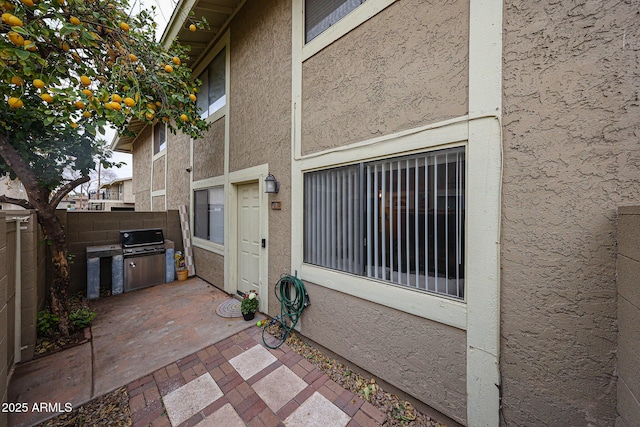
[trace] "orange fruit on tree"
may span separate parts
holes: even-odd
[[[154,118],[154,112],[152,111],[145,113],[145,117],[149,120],[153,120]]]
[[[33,0],[21,0],[22,3],[27,6],[32,7],[34,6],[34,4]]]
[[[119,25],[122,30],[126,32],[128,32],[130,28],[128,24],[124,22],[121,22]]]
[[[79,109],[84,109],[86,106],[84,102],[80,101],[77,101],[73,104]]]
[[[113,101],[111,102],[112,108],[113,110],[120,111],[122,108],[121,104],[119,102]]]
[[[54,102],[54,100],[52,96],[48,93],[44,93],[40,95],[41,99],[48,103],[50,103]]]
[[[166,65],[164,68],[164,70],[168,73],[172,73],[173,71],[173,67],[169,65]]]
[[[151,103],[148,103],[147,105],[148,109],[149,107],[150,109],[155,111],[156,109],[156,108],[155,104]]]
[[[22,22],[19,18],[14,15],[10,13],[3,13],[2,16],[2,21],[11,26],[23,26]]]
[[[83,74],[80,78],[81,83],[85,86],[89,86],[91,84],[91,80],[88,76],[84,75]]]
[[[122,101],[122,97],[120,95],[113,93],[111,96],[112,101],[119,103],[123,102]]]
[[[183,114],[180,116],[181,120],[186,121],[184,122],[188,121],[188,116],[185,114]]]
[[[13,31],[11,31],[7,33],[7,35],[10,41],[17,46],[21,46],[24,45],[24,38],[19,34]]]
[[[181,65],[181,61],[179,57],[175,56],[172,59],[173,63],[177,66]]]
[[[88,111],[85,111],[82,113],[83,117],[88,118],[90,118],[92,115],[92,113]]]
[[[36,51],[37,49],[37,47],[33,41],[29,40],[25,40],[24,44],[24,48],[30,51]]]
[[[70,126],[74,129],[78,128],[79,125],[77,123],[73,122],[72,123],[71,121]]]
[[[44,87],[45,85],[44,81],[40,79],[34,79],[33,82],[33,84],[35,87],[40,89]]]
[[[22,108],[24,105],[23,101],[20,99],[16,97],[10,97],[7,101],[11,109],[15,109]]]
[[[197,100],[197,96],[194,94],[190,94],[189,97],[191,101],[196,102]]]
[[[71,16],[69,20],[73,25],[80,25],[81,22],[80,19],[74,16]]]
[[[65,52],[70,50],[70,47],[68,43],[64,42],[61,45],[61,47]]]
[[[196,25],[192,24],[189,26],[189,30],[193,32],[195,32],[197,28],[196,29]]]
[[[108,110],[113,110],[113,104],[112,102],[108,102],[104,104],[104,107]]]
[[[93,94],[93,92],[91,90],[87,89],[83,89],[82,92],[84,94],[88,97],[92,96]]]
[[[161,107],[162,105],[163,104],[159,101],[156,101],[155,104],[156,106]]]
[[[129,57],[132,62],[136,62],[138,59],[136,55],[134,54],[129,54]]]
[[[129,107],[131,107],[135,105],[135,100],[129,97],[125,97],[127,98],[124,98],[124,103]]]
[[[15,75],[11,77],[11,83],[17,86],[23,86],[24,82],[24,81],[21,76]]]

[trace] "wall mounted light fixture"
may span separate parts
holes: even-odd
[[[279,191],[279,184],[275,177],[270,173],[269,173],[265,179],[265,193],[278,193]]]

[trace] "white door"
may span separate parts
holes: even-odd
[[[245,293],[252,290],[259,291],[260,261],[260,252],[261,248],[260,233],[260,202],[259,183],[253,183],[238,186],[238,270],[237,274],[238,280],[238,290]]]

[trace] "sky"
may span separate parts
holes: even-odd
[[[172,14],[174,8],[178,0],[134,0],[129,2],[132,6],[132,12],[137,13],[141,10],[150,9],[152,5],[156,7],[155,20],[157,24],[157,38],[160,38]],[[123,162],[126,164],[120,168],[112,168],[113,172],[120,178],[132,177],[132,158],[131,154],[119,153],[114,153],[112,160],[116,162]],[[115,135],[115,130],[108,130],[103,137],[110,145]]]

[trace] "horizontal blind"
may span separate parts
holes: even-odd
[[[307,173],[304,176],[304,262],[346,272],[357,274],[362,274],[361,254],[362,250],[362,233],[360,224],[363,216],[360,204],[361,196],[359,166],[357,165]]]

